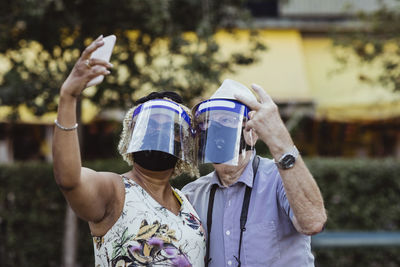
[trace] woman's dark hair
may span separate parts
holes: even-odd
[[[163,91],[161,92],[153,92],[146,96],[139,99],[135,102],[135,105],[138,105],[146,102],[150,100],[157,99],[168,98],[174,101],[174,102],[182,104],[183,102],[182,97],[178,94],[174,92],[170,91]]]

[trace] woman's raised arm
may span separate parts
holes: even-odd
[[[53,141],[53,147],[54,173],[56,182],[74,211],[82,218],[89,221],[93,221],[104,215],[107,198],[107,194],[101,198],[96,199],[107,185],[108,181],[106,173],[99,173],[82,167],[79,143],[77,131],[77,117],[76,113],[77,99],[90,80],[100,75],[107,75],[111,72],[107,70],[113,66],[109,63],[98,59],[90,58],[90,55],[98,48],[104,44],[103,38],[101,35],[85,49],[73,68],[71,72],[61,87],[57,118],[55,122],[55,127]],[[93,204],[83,204],[88,202]]]

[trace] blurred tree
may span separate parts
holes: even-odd
[[[382,0],[378,1],[380,8],[373,12],[361,12],[357,13],[357,17],[361,23],[354,31],[347,32],[337,31],[334,35],[334,43],[336,48],[337,58],[344,66],[355,63],[360,64],[370,64],[376,66],[380,73],[361,73],[358,78],[362,81],[370,83],[379,83],[390,90],[400,92],[400,1],[395,7],[391,6],[390,9]]]
[[[37,115],[57,110],[57,97],[61,84],[84,48],[92,40],[101,34],[116,34],[118,43],[111,58],[115,66],[114,73],[105,79],[103,83],[92,90],[86,90],[84,96],[102,108],[113,107],[126,108],[131,106],[136,97],[134,93],[142,89],[173,90],[181,94],[187,103],[199,96],[210,86],[219,84],[221,75],[232,70],[235,64],[252,64],[256,59],[256,52],[265,48],[254,32],[250,32],[248,39],[251,50],[235,52],[224,58],[214,36],[217,30],[223,28],[233,32],[238,23],[249,22],[250,14],[245,10],[245,0],[224,0],[218,1],[200,0],[84,0],[17,0],[0,2],[0,59],[5,58],[8,65],[7,71],[0,76],[0,104],[14,107],[14,115],[18,115],[16,108],[23,103]],[[67,209],[62,266],[75,266],[76,236],[76,219],[71,210]]]
[[[86,45],[100,34],[117,34],[117,46],[111,58],[117,67],[109,78],[85,96],[101,107],[129,107],[135,98],[134,92],[144,88],[154,88],[160,90],[174,90],[183,95],[185,101],[189,101],[202,93],[204,89],[219,83],[221,75],[232,70],[234,64],[250,64],[254,62],[256,52],[265,48],[252,32],[247,38],[252,49],[231,54],[225,58],[221,57],[220,48],[213,37],[217,30],[222,28],[232,30],[238,22],[249,22],[250,14],[245,10],[245,0],[203,1],[189,0],[116,0],[112,1],[100,0],[78,0],[74,1],[60,0],[18,0],[14,1],[3,1],[0,5],[0,52],[8,59],[10,67],[0,81],[0,104],[15,107],[24,103],[37,115],[56,110],[56,97],[62,82]]]

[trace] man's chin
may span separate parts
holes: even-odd
[[[223,162],[218,163],[214,163],[214,162],[211,164],[218,166],[237,166],[237,164],[232,163],[235,161],[231,159],[231,160]]]
[[[247,156],[249,156],[250,157],[253,152],[251,151],[253,150],[242,150],[242,154],[241,152],[237,158],[234,158],[227,161],[218,163],[214,162],[212,162],[213,165],[218,166],[229,166],[231,167],[241,165],[242,162],[245,161]]]

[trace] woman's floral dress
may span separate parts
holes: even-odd
[[[181,267],[191,266],[195,267],[204,266],[205,248],[205,233],[197,214],[185,196],[179,190],[174,189],[175,194],[181,204],[181,209],[177,216],[162,206],[156,201],[141,187],[129,178],[123,177],[125,188],[125,201],[123,211],[119,219],[105,235],[101,237],[93,237],[95,256],[95,267],[112,266],[183,266]]]

